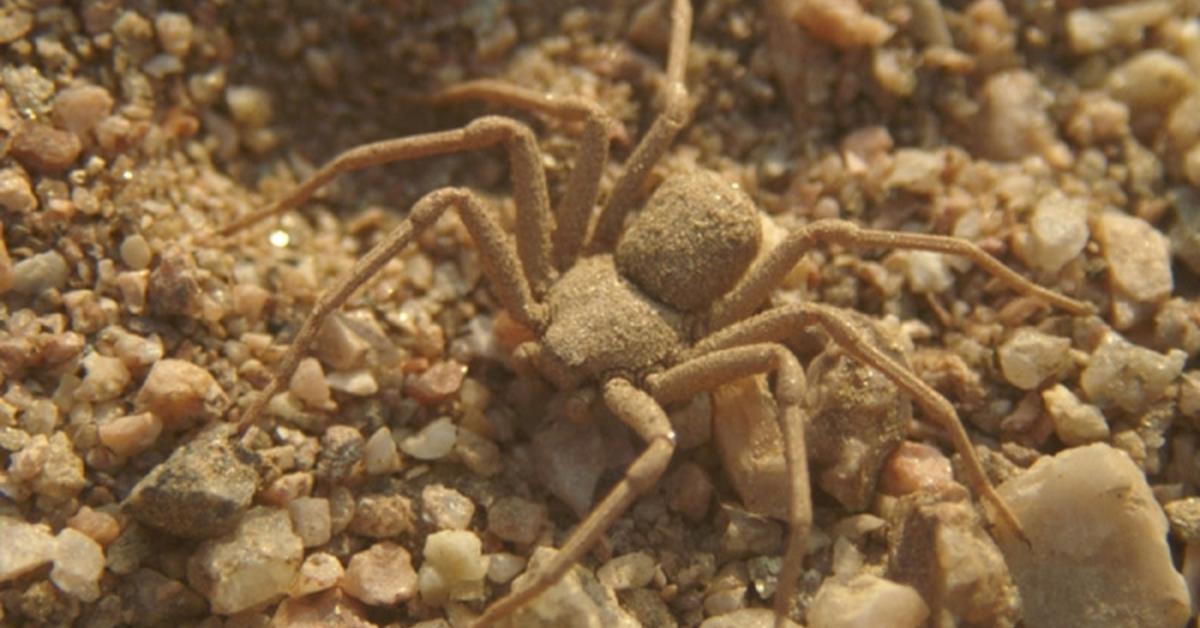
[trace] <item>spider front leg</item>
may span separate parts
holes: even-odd
[[[812,525],[812,510],[805,438],[806,417],[802,406],[806,383],[803,370],[795,356],[785,347],[776,343],[763,343],[691,353],[697,356],[647,379],[651,394],[661,403],[685,400],[742,377],[775,371],[776,379],[773,392],[780,409],[779,415],[784,442],[785,465],[790,481],[788,512],[789,534],[774,600],[777,628],[783,628],[790,612],[790,602],[801,573],[808,535]]]
[[[615,378],[605,383],[603,390],[604,402],[617,418],[627,425],[648,445],[630,466],[623,477],[571,534],[558,553],[535,573],[529,583],[489,606],[481,616],[471,623],[471,628],[483,628],[513,613],[560,580],[566,573],[634,502],[639,497],[655,487],[670,461],[676,445],[676,438],[670,422],[663,408],[654,398],[625,379]]]
[[[366,254],[336,286],[322,294],[281,360],[271,381],[247,409],[239,421],[239,428],[243,429],[256,421],[270,400],[291,377],[329,315],[349,299],[356,289],[381,270],[386,263],[402,251],[419,232],[431,225],[449,208],[456,207],[467,230],[479,248],[483,269],[501,303],[515,318],[533,329],[541,329],[547,317],[546,307],[536,301],[507,236],[477,197],[468,190],[457,188],[443,188],[427,194],[415,204],[407,219]]]

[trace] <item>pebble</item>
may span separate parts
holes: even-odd
[[[889,495],[900,496],[918,492],[943,494],[949,491],[966,490],[954,478],[950,459],[938,449],[928,444],[903,441],[887,461],[880,475],[879,491]]]
[[[320,440],[321,448],[317,469],[317,475],[335,482],[340,482],[352,476],[363,457],[364,440],[358,429],[344,425],[332,425],[325,431]]]
[[[34,15],[30,10],[14,9],[0,16],[0,44],[9,44],[14,42],[25,36],[31,29],[34,23]]]
[[[367,369],[357,369],[350,371],[338,371],[330,373],[326,378],[330,388],[336,391],[359,397],[371,396],[377,393],[379,389],[378,383],[371,371]]]
[[[1002,538],[1000,544],[1022,598],[1024,620],[1030,627],[1184,626],[1191,613],[1189,594],[1182,576],[1175,570],[1166,538],[1168,523],[1142,472],[1125,453],[1100,443],[1063,451],[1053,457],[1042,457],[1028,470],[998,487],[999,494],[1015,512],[1030,543]]]
[[[164,354],[164,348],[161,338],[156,335],[148,338],[132,333],[118,326],[114,325],[101,330],[99,345],[110,347],[113,355],[121,360],[127,368],[134,372],[141,373],[163,358]]]
[[[1107,212],[1095,218],[1091,228],[1101,246],[1104,258],[1108,265],[1108,277],[1113,288],[1134,302],[1149,303],[1161,301],[1169,297],[1173,289],[1169,240],[1150,224],[1139,218],[1115,212]]]
[[[342,316],[336,314],[329,317],[323,326],[317,338],[315,352],[322,362],[330,366],[337,371],[346,371],[360,367],[370,346],[364,339],[351,329]]]
[[[1169,232],[1172,253],[1181,260],[1194,272],[1200,272],[1200,192],[1188,187],[1182,187],[1172,191],[1169,195],[1176,219]]]
[[[613,591],[598,582],[588,570],[574,565],[561,579],[537,597],[513,613],[511,624],[525,628],[593,628],[599,626],[610,628],[635,628],[640,624],[620,606]],[[541,567],[559,551],[545,546],[535,549],[525,573],[513,580],[512,589],[518,590],[534,577]]]
[[[543,529],[548,523],[545,505],[518,497],[510,496],[498,498],[487,510],[487,530],[500,539],[521,546],[529,545],[539,538]]]
[[[700,628],[800,628],[799,624],[785,618],[781,625],[777,622],[777,618],[772,610],[765,608],[743,608],[718,616],[708,618],[700,624]],[[815,623],[812,628],[816,628]]]
[[[290,515],[294,532],[299,536],[305,548],[317,547],[328,543],[332,536],[332,524],[329,501],[325,498],[315,497],[297,497],[287,503],[287,508]]]
[[[289,628],[376,628],[377,625],[367,620],[365,611],[357,601],[347,596],[341,589],[332,588],[318,594],[287,599],[279,605],[271,619],[271,626],[285,626]]]
[[[55,538],[50,533],[46,526],[27,523],[8,516],[0,516],[0,537],[6,541],[0,544],[0,582],[6,582],[14,579],[37,568],[53,559],[56,546]]]
[[[1134,111],[1150,109],[1164,111],[1177,100],[1196,86],[1196,80],[1194,74],[1185,61],[1162,50],[1152,49],[1138,53],[1111,70],[1105,80],[1104,87],[1115,98],[1128,104]]]
[[[452,451],[457,440],[457,428],[448,417],[443,416],[430,423],[415,434],[404,439],[401,444],[401,448],[405,454],[421,460],[437,460],[443,458]]]
[[[142,270],[148,268],[152,260],[153,252],[145,238],[140,234],[135,234],[125,237],[120,246],[119,254],[123,263],[128,267],[134,270]]]
[[[1141,42],[1146,27],[1154,25],[1169,17],[1173,10],[1171,2],[1160,0],[1145,0],[1098,8],[1075,8],[1066,15],[1066,30],[1073,53],[1082,54],[1100,52],[1111,47],[1133,45]]]
[[[260,500],[266,503],[282,507],[286,506],[295,500],[310,495],[314,484],[314,474],[306,471],[286,473],[272,481],[269,485],[258,494]]]
[[[337,558],[331,554],[323,552],[316,552],[306,557],[289,588],[288,595],[295,598],[326,590],[337,585],[342,578],[344,573],[343,567]]]
[[[105,567],[105,558],[101,546],[89,536],[68,526],[57,535],[50,579],[59,589],[83,602],[88,603],[96,601],[100,595],[99,581]]]
[[[1104,416],[1097,407],[1082,402],[1065,386],[1058,384],[1042,392],[1043,402],[1059,439],[1066,445],[1070,447],[1107,440],[1110,435],[1109,426]]]
[[[94,403],[112,400],[122,395],[124,390],[131,380],[131,374],[125,365],[120,359],[113,357],[107,357],[95,352],[90,352],[83,358],[82,365],[86,373],[75,393],[76,398]]]
[[[1043,272],[1056,273],[1081,253],[1089,238],[1087,202],[1083,199],[1065,196],[1061,192],[1055,191],[1039,199],[1030,220],[1029,227],[1031,236],[1033,265]]]
[[[452,360],[435,363],[422,373],[406,383],[405,393],[424,405],[434,405],[449,398],[459,391],[467,372],[467,367]]]
[[[65,432],[59,430],[49,437],[44,463],[41,468],[41,473],[32,480],[32,487],[35,493],[57,499],[68,499],[76,497],[87,483],[84,474],[84,463],[75,452],[72,442]]]
[[[112,515],[102,510],[95,510],[85,505],[80,508],[78,512],[67,521],[67,525],[91,538],[102,546],[106,545],[115,540],[120,533],[120,525]]]
[[[929,616],[930,610],[915,589],[874,575],[864,573],[847,580],[836,578],[827,579],[818,590],[807,611],[808,624],[810,628],[854,628],[862,626],[871,626],[891,628],[921,628]]]
[[[440,484],[430,484],[423,489],[421,495],[423,516],[440,530],[463,530],[470,524],[475,512],[475,504],[467,497],[458,491]]]
[[[21,170],[14,168],[0,169],[0,207],[16,213],[25,213],[36,208],[38,203],[37,197],[33,194],[28,177]]]
[[[412,532],[415,528],[415,520],[410,499],[400,495],[363,495],[356,501],[353,518],[349,525],[350,532],[371,538],[379,539],[392,538]]]
[[[948,614],[962,624],[988,626],[1013,626],[1020,615],[1022,595],[1018,595],[1001,551],[983,528],[981,519],[968,501],[939,501],[929,494],[916,494],[902,499],[897,506],[888,539],[889,555],[887,575],[889,579],[915,588],[936,618]]]
[[[52,289],[62,289],[66,284],[69,274],[69,269],[65,260],[57,251],[50,251],[34,255],[16,263],[12,270],[12,290],[18,293],[34,296]]]
[[[207,369],[182,360],[168,358],[157,361],[150,371],[136,399],[137,406],[153,413],[162,421],[164,428],[170,432],[189,428],[194,421],[207,422],[219,419],[228,404],[228,397]]]
[[[799,7],[791,14],[812,36],[844,50],[859,48],[874,48],[886,42],[895,32],[895,28],[886,21],[868,12],[857,2],[843,2],[839,0],[811,0],[795,4]]]
[[[82,150],[82,144],[75,134],[39,122],[24,122],[13,135],[9,146],[12,156],[29,170],[46,174],[53,174],[65,170],[75,162]]]
[[[133,625],[146,626],[170,626],[201,618],[208,612],[208,604],[202,597],[179,580],[167,577],[153,569],[141,568],[122,581],[118,587],[117,592],[121,599],[126,613],[124,619]]]
[[[112,113],[114,101],[106,88],[97,85],[79,84],[64,89],[57,94],[53,103],[53,114],[55,121],[65,129],[79,137],[86,137],[98,123]]]
[[[237,526],[239,517],[250,505],[257,487],[258,475],[247,461],[248,454],[235,448],[224,435],[227,430],[215,430],[198,436],[153,469],[135,485],[125,503],[126,510],[140,522],[179,537],[190,538],[211,538],[225,533]]]
[[[1163,397],[1181,374],[1187,358],[1183,350],[1173,349],[1165,355],[1129,342],[1116,333],[1109,331],[1091,356],[1080,377],[1080,385],[1088,400],[1100,406],[1114,405],[1130,413],[1137,413],[1146,409],[1148,405]]]
[[[412,565],[410,553],[401,546],[386,541],[377,543],[368,549],[355,554],[350,560],[341,583],[341,589],[351,596],[370,606],[392,606],[412,598],[417,591],[417,575]]]
[[[681,464],[664,479],[664,493],[667,497],[667,508],[679,513],[686,519],[692,522],[701,522],[708,512],[715,486],[701,466],[689,461]]]
[[[423,552],[425,561],[419,573],[419,587],[422,600],[430,604],[436,604],[446,600],[461,600],[481,597],[483,581],[489,564],[482,554],[482,542],[475,533],[467,530],[444,530],[426,536]]]
[[[289,516],[286,511],[268,507],[255,507],[237,521],[236,527],[221,537],[203,542],[189,560],[187,572],[189,584],[208,598],[213,612],[223,615],[235,614],[268,602],[286,594],[303,560],[302,540],[293,533]]]
[[[541,428],[533,438],[532,452],[537,476],[548,491],[567,505],[579,518],[584,516],[590,511],[596,485],[601,475],[614,461],[614,448],[608,444],[595,421],[579,422],[563,417]]]
[[[100,423],[98,427],[98,436],[102,444],[118,455],[124,457],[134,456],[152,447],[162,432],[162,423],[156,416],[148,412],[114,418]]]
[[[174,57],[181,58],[186,56],[192,44],[193,30],[192,22],[186,14],[165,11],[158,14],[155,19],[155,28],[161,48]]]
[[[315,410],[331,411],[337,408],[332,398],[329,384],[318,360],[312,357],[306,357],[300,361],[290,380],[289,391],[298,399],[308,407]]]
[[[265,89],[249,86],[231,86],[226,89],[225,97],[226,103],[235,122],[249,128],[262,128],[269,124],[273,115],[270,94]]]
[[[4,239],[4,226],[0,222],[0,296],[11,290],[14,282],[14,267]]]
[[[488,571],[487,576],[488,580],[496,584],[505,584],[524,570],[526,563],[525,557],[505,552],[500,552],[488,555]]]
[[[911,291],[922,294],[944,292],[952,288],[954,284],[954,276],[949,267],[943,254],[929,251],[906,251],[896,253],[889,258],[889,268],[894,264],[903,273]]]
[[[390,430],[387,426],[377,429],[366,442],[364,449],[364,465],[368,475],[385,475],[398,471],[401,467],[401,460],[397,446]]]
[[[657,566],[655,559],[648,553],[639,551],[626,554],[612,558],[599,568],[596,573],[597,579],[606,586],[618,591],[645,587],[649,586],[654,577]]]
[[[993,74],[984,84],[980,91],[979,100],[981,111],[979,123],[979,147],[991,158],[1008,161],[1046,154],[1057,142],[1054,125],[1047,115],[1047,107],[1052,100],[1035,75],[1025,70],[1008,70]]]
[[[782,545],[782,527],[776,522],[764,517],[729,504],[721,504],[721,517],[726,521],[720,543],[721,550],[725,555],[736,558],[742,558],[776,553]]]
[[[904,148],[898,150],[893,154],[892,167],[884,182],[884,187],[897,189],[920,195],[934,195],[942,188],[941,177],[946,167],[945,156],[941,151]]]
[[[464,464],[472,473],[485,478],[493,477],[501,473],[504,469],[504,459],[499,447],[496,443],[478,434],[470,429],[460,428],[457,432],[457,436],[453,451],[458,460]]]
[[[997,350],[997,358],[1004,377],[1012,385],[1023,390],[1033,390],[1047,380],[1066,371],[1073,365],[1070,351],[1071,343],[1070,339],[1047,334],[1030,327],[1021,327],[1011,334],[1008,338]]]
[[[761,378],[744,378],[717,388],[712,394],[713,417],[712,424],[713,439],[721,458],[723,467],[742,503],[750,511],[786,519],[787,503],[778,496],[788,494],[790,484],[783,455],[782,436],[776,417],[774,401]]]

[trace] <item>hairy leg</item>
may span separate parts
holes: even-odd
[[[788,511],[789,534],[774,600],[777,626],[783,627],[790,612],[790,603],[800,576],[808,537],[812,522],[812,509],[804,429],[806,418],[802,405],[805,388],[805,377],[797,358],[785,347],[775,343],[763,343],[720,349],[699,355],[647,379],[651,394],[662,403],[687,399],[744,376],[776,371],[776,379],[773,392],[780,407],[779,415],[784,442],[785,461],[790,483]]]

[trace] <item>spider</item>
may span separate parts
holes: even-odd
[[[699,171],[667,177],[635,213],[646,178],[692,115],[684,78],[692,21],[690,0],[672,0],[663,107],[628,159],[599,210],[600,184],[610,145],[621,129],[596,103],[573,97],[557,98],[497,81],[475,80],[447,89],[437,100],[478,99],[583,124],[578,153],[558,208],[552,212],[539,150],[530,127],[512,118],[486,115],[460,128],[363,144],[340,153],[280,200],[219,230],[221,237],[301,205],[321,187],[342,173],[385,163],[501,145],[507,148],[516,214],[514,245],[474,192],[453,186],[436,190],[419,199],[405,219],[319,299],[277,367],[272,382],[249,404],[239,423],[244,427],[257,420],[269,400],[290,378],[328,316],[445,211],[455,208],[478,249],[484,271],[501,305],[537,338],[518,347],[513,358],[583,403],[598,399],[646,444],[620,480],[570,535],[560,551],[521,588],[491,604],[472,624],[481,628],[506,617],[559,580],[637,498],[655,486],[673,455],[676,439],[663,405],[689,399],[740,377],[774,373],[772,392],[778,403],[790,488],[787,518],[790,528],[773,608],[782,624],[799,575],[812,516],[804,434],[804,372],[796,356],[779,342],[803,328],[819,327],[850,356],[879,371],[905,391],[947,433],[966,464],[968,478],[978,496],[990,504],[1003,528],[1021,537],[1019,524],[991,485],[952,404],[870,341],[849,313],[820,303],[796,303],[759,311],[769,293],[809,249],[819,246],[928,250],[967,257],[1010,287],[1071,313],[1090,313],[1091,306],[1034,284],[970,242],[946,236],[866,229],[841,220],[818,220],[795,230],[762,256],[758,210],[746,194],[714,173]]]

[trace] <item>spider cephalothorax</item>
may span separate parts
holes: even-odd
[[[531,573],[526,584],[488,607],[474,625],[485,625],[507,616],[557,581],[640,495],[655,485],[675,450],[675,436],[663,407],[748,375],[772,373],[792,491],[786,496],[790,532],[774,601],[778,618],[787,617],[811,519],[804,432],[805,378],[797,358],[779,342],[806,327],[819,327],[851,357],[877,370],[911,396],[928,418],[942,426],[960,454],[975,492],[993,505],[1001,524],[1020,535],[1016,521],[992,488],[953,406],[909,370],[869,341],[851,315],[821,303],[796,303],[758,311],[771,291],[811,247],[834,244],[850,248],[905,248],[964,255],[1013,288],[1073,313],[1088,313],[1090,306],[1034,285],[968,241],[942,236],[863,229],[843,220],[818,221],[792,231],[776,246],[763,252],[758,212],[745,194],[715,174],[701,170],[669,176],[639,208],[640,189],[690,115],[684,78],[692,12],[688,0],[673,0],[664,109],[630,154],[602,205],[598,202],[611,137],[619,135],[615,124],[596,104],[576,98],[551,98],[526,89],[492,81],[474,81],[446,90],[441,100],[473,98],[582,123],[580,146],[562,198],[552,211],[536,139],[529,127],[511,118],[488,115],[461,128],[367,144],[341,153],[277,203],[221,230],[224,235],[299,205],[340,173],[387,162],[499,145],[507,148],[516,205],[515,247],[479,198],[467,189],[445,188],[428,193],[413,206],[407,219],[357,263],[348,276],[322,295],[278,365],[272,383],[243,412],[242,426],[256,421],[269,400],[291,376],[328,315],[444,212],[454,207],[478,248],[485,273],[502,306],[536,338],[518,349],[517,356],[565,391],[588,390],[645,442],[645,449],[552,559]]]

